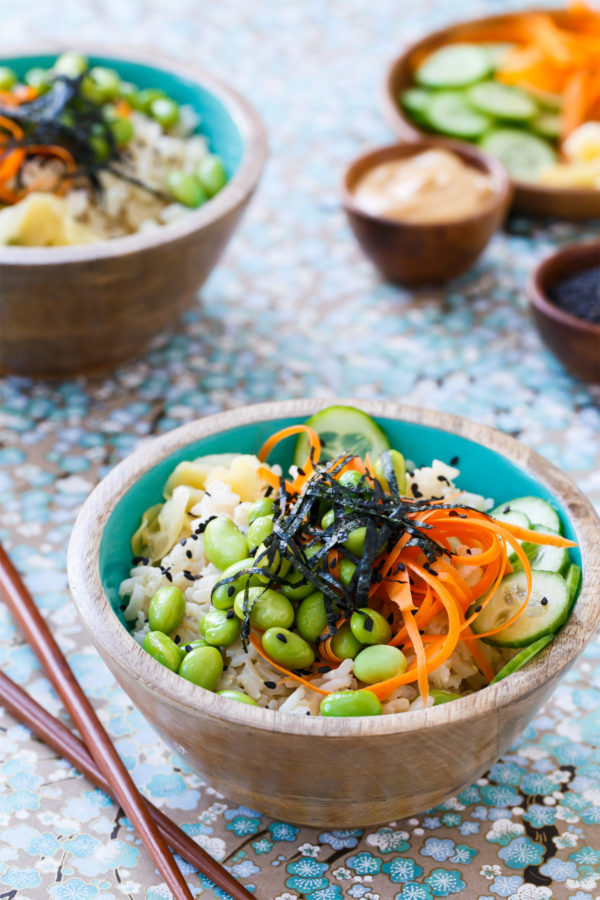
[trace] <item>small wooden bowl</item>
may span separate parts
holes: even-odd
[[[535,322],[545,343],[572,374],[587,382],[600,383],[600,326],[572,315],[559,308],[549,299],[547,291],[551,286],[575,273],[600,264],[600,241],[586,244],[568,246],[543,260],[534,271],[528,285],[527,292]]]
[[[371,151],[357,158],[347,169],[342,184],[343,205],[355,235],[366,254],[388,280],[409,286],[440,282],[459,276],[470,268],[485,248],[494,232],[501,227],[511,202],[512,188],[506,168],[496,159],[467,144],[443,139],[429,139],[393,145]],[[396,159],[403,159],[433,148],[444,148],[450,150],[468,164],[492,176],[496,189],[488,204],[478,213],[457,220],[434,224],[421,224],[397,221],[367,213],[354,201],[353,190],[362,175],[378,164]]]
[[[119,465],[95,489],[78,516],[69,547],[68,566],[70,586],[82,620],[101,655],[130,698],[166,742],[195,770],[226,796],[278,818],[315,826],[344,827],[375,824],[411,815],[442,802],[480,777],[512,744],[589,641],[600,620],[600,560],[597,550],[600,539],[600,523],[589,501],[559,469],[507,435],[458,417],[390,402],[309,399],[285,401],[246,407],[201,419],[151,441]],[[131,567],[130,539],[146,507],[161,500],[163,484],[176,463],[205,454],[231,451],[255,453],[268,436],[286,424],[298,423],[333,402],[354,403],[376,418],[392,442],[418,464],[458,457],[462,474],[458,485],[497,499],[534,494],[553,501],[562,516],[566,534],[580,545],[573,555],[583,568],[583,586],[571,615],[553,642],[524,669],[485,689],[448,704],[403,714],[357,719],[296,716],[234,702],[197,687],[163,667],[136,643],[119,618],[118,586]],[[273,459],[284,466],[291,462],[294,441],[287,441]]]
[[[384,83],[383,96],[385,115],[394,132],[403,140],[419,140],[429,133],[421,129],[405,114],[397,100],[403,90],[414,85],[412,59],[428,53],[448,42],[469,41],[476,30],[484,26],[507,25],[519,18],[523,13],[510,13],[483,17],[452,25],[431,33],[407,47],[399,57],[391,64]],[[514,207],[518,211],[537,216],[551,216],[565,219],[594,218],[600,215],[600,193],[596,190],[580,188],[562,188],[538,185],[534,183],[514,180]],[[539,11],[552,17],[559,26],[567,20],[567,14],[561,11],[544,9]]]
[[[265,132],[257,113],[237,92],[206,73],[180,64],[127,52],[98,54],[97,48],[87,53],[92,64],[115,67],[122,77],[143,87],[160,87],[181,103],[191,103],[202,116],[202,131],[207,135],[211,148],[220,154],[232,176],[224,189],[204,206],[159,229],[89,245],[40,248],[0,246],[0,371],[38,377],[61,377],[113,368],[124,359],[142,353],[157,335],[171,331],[177,324],[182,312],[194,302],[198,291],[218,260],[258,182],[266,154]],[[21,74],[33,65],[49,66],[63,48],[29,52],[2,59]]]

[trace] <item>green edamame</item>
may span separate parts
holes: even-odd
[[[10,91],[15,84],[17,83],[18,79],[16,72],[7,66],[0,66],[0,91]]]
[[[195,640],[184,643],[186,644],[181,644],[181,643],[177,645],[180,654],[181,660],[188,653],[195,649],[197,649],[200,647],[205,647],[210,646],[205,640],[201,639],[195,639]]]
[[[347,540],[346,540],[343,545],[351,553],[358,558],[362,557],[364,551],[367,527],[361,526],[349,532]]]
[[[228,567],[222,573],[222,577],[212,590],[211,599],[212,604],[216,609],[226,610],[232,608],[234,604],[236,594],[245,589],[246,585],[253,586],[260,584],[260,576],[256,575],[241,574],[229,583],[222,583],[227,579],[254,566],[254,561],[252,557],[248,557]]]
[[[302,574],[302,573],[294,568],[294,563],[292,562],[292,569],[285,578],[292,584],[281,584],[281,590],[285,596],[292,600],[301,600],[315,591],[314,587]],[[307,560],[311,559],[322,549],[323,545],[319,542],[309,545],[305,552]]]
[[[272,516],[262,516],[255,519],[249,527],[247,536],[248,550],[251,552],[259,547],[273,531],[273,520]]]
[[[296,626],[299,633],[304,639],[312,643],[316,642],[326,628],[328,623],[324,596],[321,591],[315,591],[304,599],[298,608],[296,615]],[[337,611],[337,608],[334,604],[334,610]]]
[[[406,493],[406,469],[404,456],[398,450],[385,450],[377,459],[374,466],[374,472],[377,479],[387,492],[402,495]],[[393,484],[394,477],[397,485]]]
[[[347,558],[343,558],[338,561],[339,576],[339,580],[344,587],[348,587],[353,577],[357,567],[357,565]]]
[[[99,105],[117,98],[121,82],[119,75],[114,69],[96,66],[89,70],[89,72],[84,76],[81,87],[83,95],[89,100]]]
[[[239,637],[241,625],[233,610],[220,610],[215,608],[211,610],[201,619],[200,626],[205,642],[212,646],[229,646]]]
[[[267,583],[272,580],[276,580],[278,575],[282,577],[287,576],[291,566],[290,561],[282,557],[278,550],[267,549],[266,545],[263,542],[257,549],[254,558],[254,565],[260,568],[264,568],[266,572],[265,576],[259,576],[263,583]]]
[[[204,546],[206,555],[211,563],[219,569],[224,570],[235,563],[248,557],[248,544],[246,538],[230,518],[222,515],[208,522],[204,534]]]
[[[166,186],[173,199],[182,204],[190,208],[197,208],[205,202],[207,198],[204,190],[198,179],[181,170],[171,170],[167,175],[166,182]]]
[[[276,662],[289,668],[296,669],[304,669],[310,667],[314,661],[315,655],[311,645],[297,634],[281,627],[271,627],[262,635],[262,646],[266,653]]]
[[[250,611],[250,623],[257,628],[264,631],[273,627],[289,628],[294,620],[294,607],[284,595],[277,591],[262,587],[251,587],[248,591],[248,600],[247,607]],[[244,617],[245,590],[236,595],[234,606],[235,613],[241,621]]]
[[[131,98],[132,106],[137,110],[146,114],[149,113],[151,104],[157,99],[167,97],[164,91],[158,88],[146,88],[136,92]]]
[[[133,123],[129,118],[122,116],[117,116],[109,120],[109,126],[116,144],[119,146],[123,146],[130,142],[134,135],[135,131]]]
[[[214,691],[223,670],[223,660],[220,652],[216,647],[208,646],[195,649],[185,655],[180,664],[178,673],[187,680],[210,691]]]
[[[179,119],[179,105],[174,101],[167,97],[158,97],[151,101],[149,107],[149,112],[151,117],[160,124],[163,129],[167,130],[173,127]]]
[[[335,522],[335,513],[333,508],[327,511],[323,516],[321,520],[321,529],[326,530]]]
[[[119,87],[118,95],[120,99],[126,100],[134,108],[134,99],[139,92],[137,86],[131,82],[121,81]]]
[[[380,702],[374,694],[366,690],[346,690],[332,693],[325,697],[320,704],[320,711],[322,716],[335,717],[354,717],[380,715],[382,711]]]
[[[241,691],[228,689],[216,692],[218,695],[237,702],[248,705],[258,706],[257,702],[248,695]]]
[[[83,74],[88,67],[88,61],[86,57],[79,53],[70,51],[63,53],[59,56],[54,64],[53,69],[56,74],[64,75],[69,78],[76,78]]]
[[[364,646],[353,634],[349,623],[345,622],[332,637],[331,642],[331,650],[339,659],[354,659]]]
[[[340,485],[356,489],[360,488],[369,490],[369,485],[365,475],[362,473],[352,470],[346,470],[338,479]]]
[[[151,656],[164,666],[172,671],[177,672],[180,666],[181,660],[181,655],[178,647],[171,638],[167,635],[160,631],[150,631],[145,637],[142,646]]]
[[[407,667],[407,660],[402,651],[393,646],[381,644],[369,646],[359,652],[354,661],[354,675],[358,680],[368,684],[372,684],[392,678],[404,672]]]
[[[265,516],[272,516],[273,514],[274,500],[270,497],[263,497],[253,503],[248,516],[248,524],[251,525],[255,519]]]
[[[215,196],[225,185],[227,181],[227,177],[223,163],[220,157],[214,154],[209,154],[200,161],[196,173],[204,188],[209,197]]]
[[[148,616],[151,631],[161,631],[168,635],[178,627],[183,619],[185,611],[185,599],[181,590],[173,585],[160,587],[153,596],[150,602]]]
[[[25,83],[30,86],[36,88],[39,94],[47,92],[50,88],[52,81],[52,75],[50,71],[39,67],[35,67],[27,71],[24,77]]]
[[[385,617],[377,611],[366,607],[364,607],[353,612],[350,621],[350,625],[352,632],[358,641],[364,644],[370,645],[379,644],[385,644],[392,638],[392,631],[390,625]]]

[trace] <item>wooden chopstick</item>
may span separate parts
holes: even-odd
[[[114,796],[130,819],[176,900],[192,900],[192,896],[183,876],[142,798],[90,703],[73,674],[20,576],[0,543],[0,584],[10,609],[30,645],[62,700],[96,764],[110,785]]]
[[[112,795],[112,787],[95,764],[83,742],[61,722],[41,706],[24,690],[12,681],[7,675],[0,671],[0,701],[9,712],[107,794]],[[149,801],[145,800],[146,805],[169,845],[216,884],[224,889],[236,900],[256,900],[256,898],[175,823]]]

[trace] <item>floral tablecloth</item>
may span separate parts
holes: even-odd
[[[191,0],[65,0],[58,6],[38,0],[3,0],[2,46],[40,40],[124,42],[194,61],[233,81],[258,107],[270,132],[270,159],[256,200],[222,261],[178,332],[159,341],[149,354],[100,381],[76,380],[54,385],[5,378],[0,401],[0,533],[140,788],[263,900],[426,900],[454,895],[481,900],[591,900],[600,896],[600,642],[596,639],[516,745],[486,776],[444,805],[409,819],[362,830],[313,830],[271,820],[218,794],[194,775],[161,743],[118,687],[84,635],[66,590],[65,549],[76,511],[98,479],[144,439],[202,415],[249,402],[306,395],[396,398],[461,414],[513,434],[563,468],[596,503],[600,503],[599,396],[570,378],[542,345],[527,313],[523,285],[534,264],[554,247],[593,232],[591,226],[512,219],[471,273],[442,290],[404,291],[382,283],[357,248],[340,209],[338,187],[342,166],[365,145],[387,143],[392,137],[380,114],[379,90],[386,63],[406,40],[453,17],[503,10],[513,3],[465,1],[459,9],[446,0],[334,0],[254,0],[199,4]],[[170,895],[119,808],[0,709],[0,900],[164,899]],[[62,716],[61,706],[4,608],[0,605],[0,666],[49,710]],[[195,895],[224,897],[182,860],[181,864]]]

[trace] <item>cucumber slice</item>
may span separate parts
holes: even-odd
[[[536,544],[532,542],[522,542],[522,548],[529,560],[532,569],[558,573],[564,576],[570,565],[570,561],[567,548],[548,545]],[[533,530],[540,533],[551,534],[559,534],[546,526],[534,525]],[[518,559],[511,560],[511,564],[516,571],[521,570],[522,566]],[[515,511],[513,515],[519,514]]]
[[[424,111],[425,118],[431,128],[438,132],[455,137],[470,140],[475,140],[481,137],[490,127],[492,120],[487,116],[476,111],[469,105],[463,92],[457,91],[444,91],[431,95]]]
[[[546,527],[549,533],[553,532],[557,533],[561,533],[561,524],[559,516],[554,507],[548,502],[540,498],[533,496],[525,496],[519,498],[513,499],[504,504],[501,504],[490,513],[495,518],[497,513],[501,511],[505,513],[513,511],[517,511],[526,515],[532,524]]]
[[[522,181],[535,181],[546,166],[554,164],[557,160],[557,154],[550,144],[543,138],[517,129],[507,128],[493,129],[481,139],[479,143],[481,149],[497,157],[505,164],[513,178]]]
[[[491,57],[480,45],[464,43],[457,43],[444,46],[433,52],[428,56],[415,72],[415,78],[418,84],[430,88],[457,88],[472,84],[488,76],[493,68]]]
[[[517,88],[490,81],[473,85],[466,93],[467,101],[479,112],[501,119],[519,122],[526,122],[534,118],[539,111],[536,102],[524,91]]]
[[[505,523],[515,525],[522,528],[531,529],[532,527],[531,521],[525,513],[517,510],[509,509],[505,506],[502,510],[498,508],[490,514],[495,520],[501,523]]]
[[[509,661],[495,676],[489,684],[497,683],[506,677],[522,668],[532,659],[542,651],[554,638],[554,634],[547,634],[524,649]]]
[[[571,564],[565,575],[565,579],[569,596],[570,605],[572,608],[577,596],[581,578],[581,568],[575,564]]]
[[[561,122],[560,117],[557,113],[544,112],[534,118],[530,125],[536,133],[550,140],[559,140],[561,133]]]
[[[425,120],[424,111],[428,103],[430,96],[426,89],[416,88],[410,88],[402,92],[399,98],[400,104],[406,113],[417,123],[422,124]]]
[[[493,645],[508,647],[521,647],[530,645],[546,634],[552,634],[566,621],[570,608],[570,599],[565,579],[556,573],[539,571],[533,571],[532,576],[532,592],[528,605],[517,621],[500,632],[482,640]],[[527,591],[527,580],[524,572],[516,572],[505,576],[486,606],[472,624],[473,633],[480,634],[498,627],[510,619],[525,598]]]
[[[495,69],[499,68],[504,62],[506,57],[511,50],[515,48],[516,44],[505,42],[487,42],[479,44],[479,45],[487,54],[491,61],[492,67]]]
[[[308,419],[306,424],[314,429],[320,437],[323,447],[320,461],[332,459],[345,451],[349,451],[363,458],[368,451],[373,461],[383,452],[390,449],[389,442],[384,432],[369,415],[353,407],[339,406],[331,406]],[[300,467],[305,463],[309,452],[309,442],[307,436],[302,434],[298,439],[294,454],[294,463]]]

